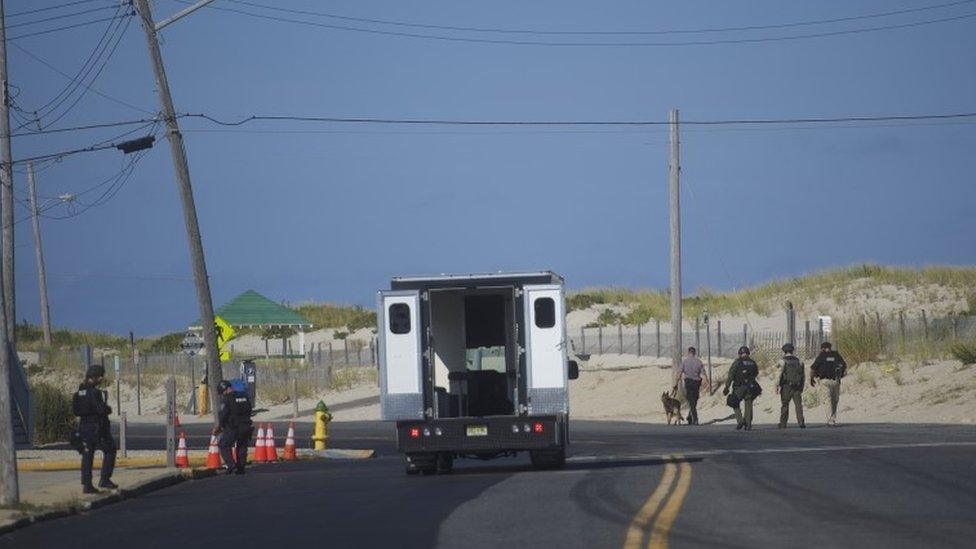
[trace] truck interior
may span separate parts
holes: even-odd
[[[518,363],[514,292],[510,286],[494,289],[440,289],[430,291],[429,314],[430,338],[428,344],[433,348],[434,364],[435,409],[439,418],[480,416],[509,415],[516,413]]]

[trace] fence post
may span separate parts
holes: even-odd
[[[176,449],[175,442],[176,393],[176,389],[175,378],[171,376],[166,380],[166,396],[167,414],[166,437],[166,447],[167,467],[171,468],[175,467],[175,453]]]
[[[334,361],[334,355],[333,346],[332,342],[329,342],[328,347],[329,364],[331,365]]]
[[[602,325],[598,327],[598,346],[599,354],[602,355],[603,353],[603,334]]]
[[[119,436],[120,440],[120,454],[123,459],[127,457],[127,412],[120,412]]]
[[[883,327],[881,318],[880,314],[877,310],[875,313],[877,326],[877,334],[880,351],[884,352]]]
[[[141,361],[139,355],[138,350],[134,348],[133,355],[133,361],[135,366],[136,378],[136,397],[137,415],[141,415]]]
[[[661,339],[660,320],[656,318],[655,322],[656,326],[656,358],[660,358],[661,352]]]
[[[929,341],[929,333],[927,317],[926,311],[923,308],[921,312],[923,323],[924,329],[924,333],[925,341]]]
[[[901,348],[903,353],[906,343],[906,326],[905,319],[903,311],[899,311],[899,328]]]
[[[622,354],[624,353],[623,342],[622,323],[618,323],[618,342],[619,346],[618,350],[618,354]]]
[[[953,314],[952,319],[953,339],[954,341],[958,340],[958,316],[954,315]]]
[[[642,326],[639,322],[637,325],[637,355],[639,358],[642,354]]]
[[[700,317],[696,316],[695,321],[695,343],[696,351],[700,351],[701,346],[700,343]]]
[[[369,343],[370,351],[370,366],[375,368],[377,364],[375,358],[375,339],[371,338]]]
[[[269,340],[264,338],[265,356],[266,359],[270,357]]]
[[[348,339],[348,335],[347,338],[343,338],[343,343],[345,359],[344,361],[346,366],[349,366],[349,358]]]
[[[710,326],[707,314],[705,318],[706,336],[707,359],[708,363],[708,377],[710,384],[712,379],[712,360],[711,353],[710,330]],[[714,394],[711,391],[710,394]]]
[[[299,414],[298,386],[298,382],[297,375],[293,374],[292,382],[293,406],[293,419],[297,419]]]
[[[586,346],[585,331],[585,327],[581,325],[580,330],[581,352],[582,354],[586,354]]]
[[[188,359],[191,383],[190,390],[190,400],[189,413],[193,414],[197,414],[197,401],[196,386],[195,373],[194,356],[190,355]]]
[[[116,396],[116,410],[121,414],[120,393],[121,371],[121,358],[117,353],[114,357],[114,370],[115,374]]]
[[[823,344],[824,340],[824,325],[823,318],[818,318],[818,347]]]
[[[789,343],[795,345],[795,310],[791,301],[787,301],[787,309],[786,328],[787,332],[785,340]]]
[[[746,346],[748,341],[748,326],[747,324],[743,324],[742,339],[742,346]]]
[[[722,357],[722,321],[717,319],[717,356]]]
[[[358,345],[357,348],[357,366],[361,366],[362,364],[361,352],[362,350],[362,345]]]

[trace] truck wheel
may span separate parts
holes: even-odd
[[[440,474],[446,474],[451,472],[453,468],[453,461],[454,459],[452,454],[445,452],[441,452],[443,453],[438,454],[437,461],[437,472]]]
[[[426,475],[436,472],[437,466],[436,456],[424,454],[415,454],[405,456],[405,470],[407,475],[415,475],[422,473]]]
[[[566,458],[565,448],[561,448],[556,450],[534,451],[530,451],[530,457],[532,465],[541,469],[560,469],[564,467]]]

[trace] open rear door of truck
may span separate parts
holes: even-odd
[[[528,406],[530,414],[568,414],[567,365],[563,289],[561,285],[523,285],[523,297],[525,321],[525,334],[528,396],[529,400]]]
[[[412,290],[380,292],[378,298],[378,318],[381,416],[383,420],[424,419],[422,322],[420,292]]]

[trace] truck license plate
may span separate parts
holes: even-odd
[[[466,428],[466,435],[470,437],[473,436],[488,436],[488,430],[486,425],[467,425]]]

